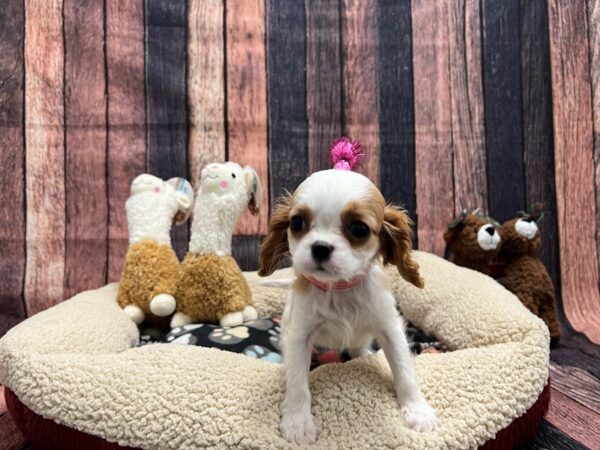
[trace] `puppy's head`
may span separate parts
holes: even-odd
[[[386,204],[379,190],[363,175],[350,171],[324,170],[313,174],[302,183],[295,192],[282,198],[272,214],[267,235],[261,245],[259,276],[270,275],[289,254],[297,272],[325,282],[348,280],[366,273],[370,265],[381,255],[384,264],[394,264],[404,278],[416,286],[423,287],[423,281],[411,253],[412,240],[411,221],[403,210]]]

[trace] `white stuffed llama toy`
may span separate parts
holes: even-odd
[[[256,311],[251,305],[252,298],[249,286],[239,267],[231,254],[231,241],[234,228],[241,214],[248,207],[253,214],[259,213],[262,197],[260,181],[254,169],[248,166],[244,167],[232,162],[209,164],[203,168],[195,205],[188,253],[181,265],[175,288],[175,297],[177,301],[177,311],[170,322],[172,328],[195,322],[219,322],[221,326],[235,326],[247,321],[257,319]]]
[[[170,230],[174,221],[178,224],[184,223],[190,215],[193,204],[193,190],[189,182],[182,178],[173,178],[166,182],[150,174],[142,174],[134,179],[131,186],[131,195],[126,203],[126,210],[129,234],[129,246],[116,300],[124,311],[136,324],[140,324],[148,315],[163,316],[172,313],[175,307],[175,299],[172,294],[175,288],[175,281],[180,265],[179,261],[171,246]]]

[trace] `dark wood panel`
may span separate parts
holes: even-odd
[[[224,0],[190,0],[188,4],[187,31],[187,100],[189,116],[189,137],[188,150],[190,182],[197,188],[202,167],[210,162],[224,162],[226,158],[225,111],[225,90],[224,67],[225,52],[224,33]]]
[[[553,425],[572,438],[591,449],[595,449],[600,448],[600,415],[581,405],[562,393],[555,389],[552,389],[552,400],[546,418]]]
[[[544,419],[534,439],[522,448],[525,450],[587,450],[584,446],[564,433],[546,420]]]
[[[267,131],[267,90],[265,44],[265,0],[228,0],[226,4],[226,43],[227,115],[227,141],[228,159],[244,165],[251,165],[256,171],[263,185],[263,207],[258,216],[252,216],[247,210],[241,218],[233,234],[250,235],[266,234],[268,219],[268,154]]]
[[[125,2],[118,0],[106,0],[106,49],[108,108],[107,184],[109,207],[108,244],[108,282],[116,281],[120,278],[128,246],[128,233],[125,209],[125,203],[130,194],[130,184],[137,175],[146,171],[146,130],[144,58],[144,19],[143,0],[137,0]]]
[[[309,173],[308,160],[308,128],[306,110],[306,28],[305,5],[303,0],[284,1],[280,0],[269,0],[267,4],[267,41],[269,121],[269,190],[272,203],[286,190],[292,192]]]
[[[376,0],[342,0],[341,16],[342,26],[342,53],[343,69],[342,75],[343,87],[344,134],[362,143],[366,156],[358,170],[365,175],[375,184],[379,186],[379,136],[377,71],[377,29]]]
[[[552,106],[547,4],[547,0],[521,0],[521,42],[522,98],[524,161],[525,171],[527,207],[538,201],[544,203],[544,218],[539,224],[543,241],[540,257],[549,272],[556,288],[556,292],[560,292],[560,284],[556,206],[554,170],[554,157],[552,133]]]
[[[342,90],[340,40],[340,7],[339,0],[306,0],[306,32],[307,36],[306,49],[306,74],[309,168],[310,172],[331,168],[331,163],[329,159],[329,148],[332,141],[342,135]]]
[[[584,333],[595,343],[600,343],[600,296],[598,290],[598,265],[589,261],[597,261],[595,240],[580,238],[596,228],[594,184],[591,87],[586,12],[586,3],[582,0],[574,0],[568,3],[549,0],[549,34],[550,38],[555,158],[555,171],[559,233],[560,264],[563,308],[573,328]]]
[[[419,249],[442,255],[445,247],[443,233],[454,214],[454,199],[452,151],[451,99],[449,65],[448,32],[449,0],[434,2],[422,0],[412,2],[413,57],[415,112],[416,181]]]
[[[24,9],[23,2],[19,0],[8,0],[0,10],[0,133],[0,167],[4,168],[0,181],[0,287],[0,310],[3,316],[0,322],[0,337],[10,327],[26,316],[23,300],[23,283],[25,272],[25,242],[24,163],[24,132],[23,128],[24,100],[24,67],[23,56],[24,34]]]
[[[65,0],[63,5],[65,56],[65,147],[66,234],[65,243],[65,296],[69,297],[84,290],[100,287],[106,282],[107,258],[108,214],[106,179],[106,95],[104,36],[104,17],[103,4],[94,0]]]
[[[24,50],[25,72],[25,112],[26,178],[26,268],[24,293],[27,314],[32,315],[64,299],[65,216],[64,103],[64,58],[62,0],[49,0],[43,3],[25,2],[25,46]]]
[[[485,123],[489,211],[492,216],[501,222],[513,217],[517,211],[525,209],[525,186],[523,156],[521,95],[521,66],[519,16],[519,0],[483,0],[482,5],[483,35],[483,72],[485,103]]]
[[[380,182],[382,193],[387,200],[404,206],[412,217],[416,218],[414,108],[414,100],[412,54],[412,33],[411,6],[409,0],[379,0],[377,4],[378,38],[379,131],[380,135]]]
[[[146,84],[147,148],[148,171],[164,180],[178,176],[188,178],[187,143],[186,78],[186,0],[147,0],[145,13],[146,35]],[[180,259],[186,254],[188,242],[188,226],[174,227],[172,234],[173,246]]]
[[[236,259],[242,271],[254,271],[258,270],[258,260],[260,241],[259,236],[239,235],[232,238],[232,256]]]
[[[488,211],[487,192],[483,89],[481,63],[481,17],[479,0],[458,0],[449,3],[449,34],[448,41],[450,57],[452,146],[453,151],[455,214],[467,208],[480,208],[484,211]]]

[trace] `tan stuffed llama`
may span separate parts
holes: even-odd
[[[259,213],[261,198],[261,188],[259,179],[254,170],[248,166],[244,168],[233,162],[208,164],[201,172],[201,185],[198,190],[193,219],[188,253],[182,263],[176,282],[175,295],[177,302],[177,311],[170,322],[172,328],[195,322],[219,322],[221,326],[235,326],[247,321],[256,319],[257,315],[255,309],[251,306],[252,298],[250,288],[237,263],[231,255],[231,242],[234,227],[243,211],[248,207],[253,214]]]
[[[142,174],[134,179],[131,186],[131,195],[126,203],[126,210],[129,234],[129,246],[117,296],[118,303],[129,317],[137,324],[142,323],[147,316],[163,316],[171,314],[175,307],[175,300],[172,294],[175,288],[175,281],[180,265],[179,261],[171,246],[170,232],[174,219],[176,224],[184,223],[189,216],[193,203],[193,189],[187,180],[180,178],[174,178],[166,182],[152,175]]]

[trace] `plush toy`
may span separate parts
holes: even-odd
[[[184,223],[189,216],[193,203],[193,189],[187,180],[180,178],[174,178],[166,182],[152,175],[142,174],[134,179],[131,186],[131,195],[126,203],[126,208],[129,236],[129,246],[116,300],[124,311],[136,324],[140,324],[148,315],[164,316],[172,313],[175,307],[175,300],[173,296],[175,279],[179,269],[179,261],[171,246],[170,231],[174,220],[176,224]]]
[[[449,224],[444,236],[446,244],[445,257],[459,266],[466,267],[490,275],[492,262],[499,254],[501,243],[501,237],[497,230],[499,224],[492,219],[484,215],[478,210],[463,210],[460,215]]]
[[[561,332],[558,320],[554,289],[552,281],[546,269],[538,256],[541,245],[541,236],[536,223],[543,217],[541,204],[536,204],[530,213],[520,213],[518,217],[503,223],[500,229],[500,233],[503,243],[500,255],[505,264],[503,284],[509,290],[516,295],[531,312],[541,318],[549,328],[552,344],[556,344],[560,340]]]
[[[254,170],[247,165],[244,169],[232,161],[223,164],[217,163],[208,164],[201,172],[201,185],[198,190],[191,230],[189,250],[182,264],[177,277],[175,296],[177,300],[177,311],[170,322],[172,328],[195,322],[219,322],[221,326],[235,326],[247,321],[257,319],[256,310],[251,306],[252,296],[249,286],[238,265],[231,255],[231,244],[233,229],[243,211],[248,207],[253,214],[258,214],[262,198],[260,181]]]

